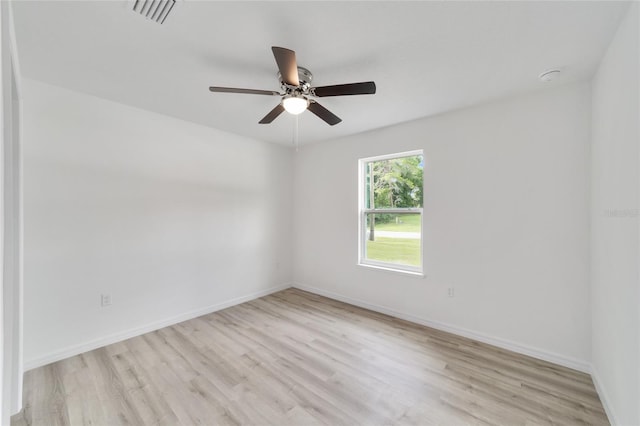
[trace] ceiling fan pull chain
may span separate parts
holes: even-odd
[[[299,144],[298,140],[299,134],[299,130],[298,123],[299,115],[295,115],[294,130],[293,138],[293,142],[295,147],[295,151],[298,152]]]

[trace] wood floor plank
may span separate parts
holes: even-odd
[[[23,411],[12,418],[12,426],[65,425],[392,425],[609,425],[589,375],[509,351],[295,289],[290,289],[29,371],[25,374]]]

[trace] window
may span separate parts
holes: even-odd
[[[359,263],[363,265],[416,273],[422,273],[422,238],[423,174],[424,161],[422,151],[414,151],[363,159],[359,160],[360,172],[360,226]]]

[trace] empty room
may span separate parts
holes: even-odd
[[[182,0],[36,1],[0,1],[2,104],[2,332],[0,424],[9,426],[66,425],[640,425],[640,4],[633,1],[211,1]]]

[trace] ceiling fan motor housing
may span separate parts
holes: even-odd
[[[303,67],[298,66],[297,69],[298,70],[299,86],[295,87],[289,85],[283,81],[282,76],[280,72],[278,72],[278,78],[282,87],[286,94],[295,95],[310,95],[311,83],[313,79],[313,74],[307,69]]]

